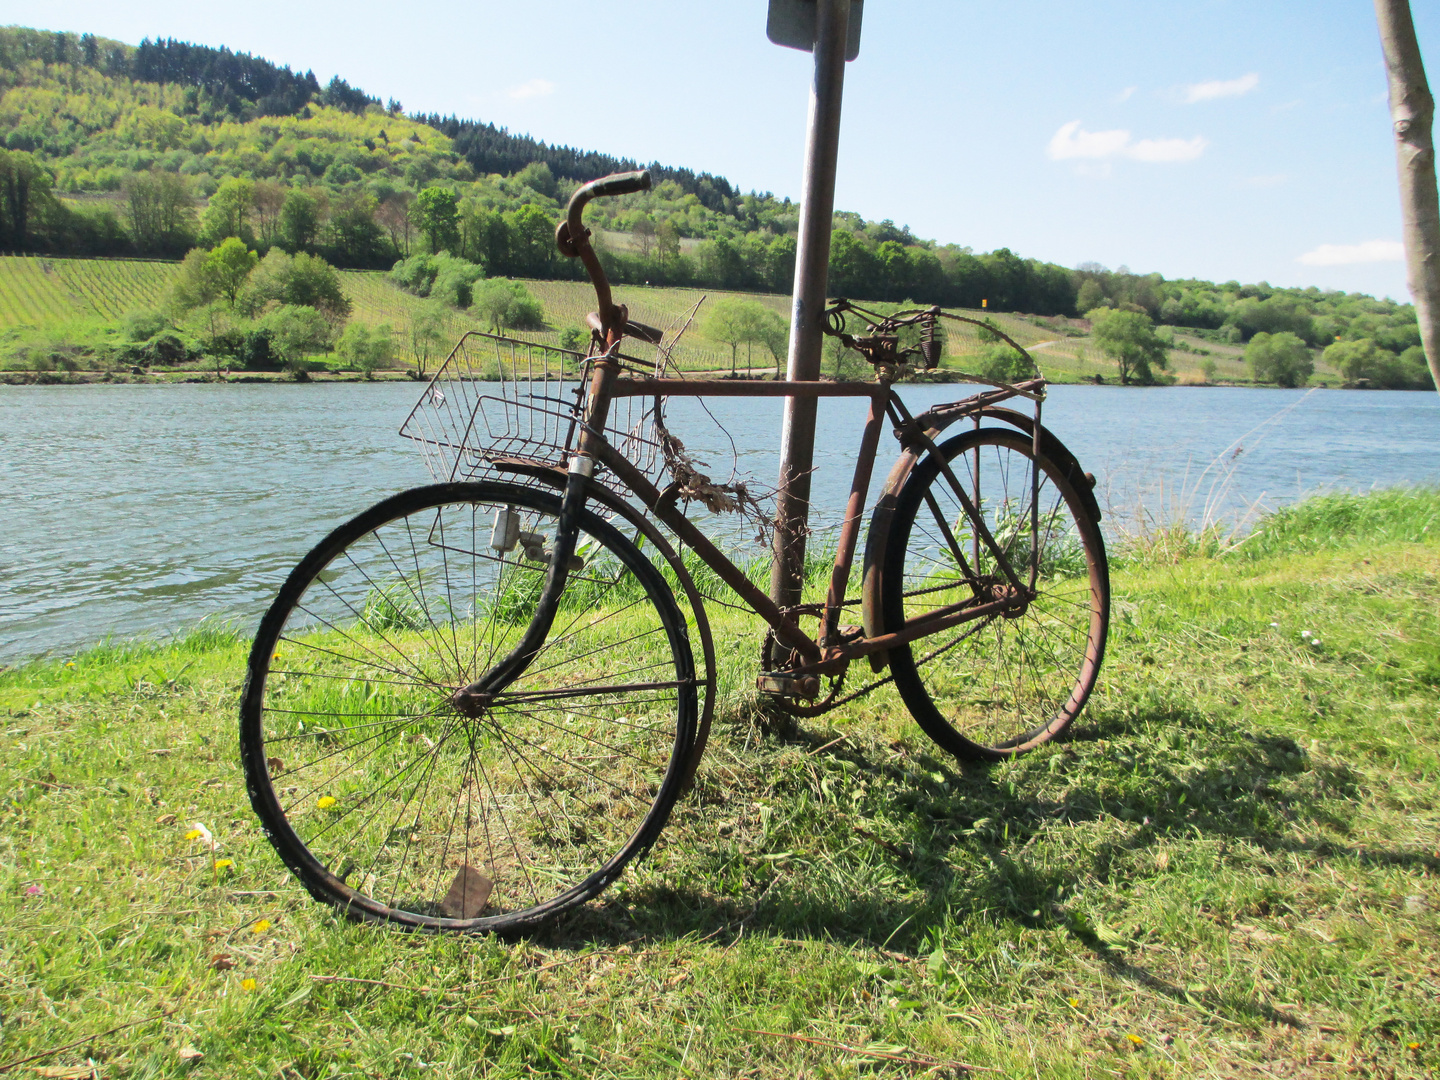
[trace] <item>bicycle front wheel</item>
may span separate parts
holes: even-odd
[[[661,575],[630,541],[594,513],[582,511],[577,554],[548,637],[523,674],[470,716],[451,705],[451,694],[481,677],[520,641],[540,596],[561,504],[554,495],[506,483],[455,483],[415,489],[386,500],[334,531],[292,571],[255,637],[241,707],[241,749],[251,803],[283,861],[315,896],[354,916],[434,929],[505,931],[542,923],[596,895],[660,833],[680,789],[696,723],[696,677],[683,618]]]
[[[1007,429],[978,429],[953,437],[937,447],[1021,583],[1026,602],[964,622],[889,651],[896,687],[917,722],[941,747],[964,759],[994,760],[1027,750],[1061,733],[1081,711],[1094,686],[1103,657],[1110,610],[1108,572],[1102,536],[1063,469],[1047,457],[1034,458],[1030,437]],[[900,491],[887,544],[881,584],[885,630],[898,633],[907,620],[952,604],[983,604],[1013,589],[934,454],[918,463]]]

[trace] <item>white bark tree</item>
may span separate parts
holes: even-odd
[[[1422,342],[1436,387],[1440,391],[1440,202],[1438,198],[1432,129],[1435,102],[1428,87],[1408,0],[1374,0],[1388,78],[1389,100],[1396,146],[1408,285],[1415,303]]]

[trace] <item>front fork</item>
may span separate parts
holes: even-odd
[[[581,428],[577,448],[570,459],[557,528],[551,544],[550,559],[538,604],[529,624],[514,649],[477,680],[455,691],[450,698],[451,704],[463,715],[475,717],[488,707],[495,696],[521,676],[538,654],[552,627],[574,558],[578,540],[580,516],[585,504],[587,485],[595,469],[597,444],[601,440],[608,415],[611,385],[618,371],[616,364],[601,360],[595,364],[592,374],[585,421]]]

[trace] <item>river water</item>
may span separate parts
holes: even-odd
[[[328,530],[385,495],[431,479],[416,445],[395,433],[420,391],[416,384],[0,387],[0,664],[73,651],[107,638],[178,632],[211,618],[252,628],[290,568]],[[1045,404],[1045,422],[1099,479],[1098,491],[1111,532],[1144,514],[1160,520],[1236,522],[1317,491],[1440,482],[1440,397],[1433,393],[1058,386]],[[735,465],[765,487],[775,482],[781,403],[713,398],[708,408],[732,436],[739,453],[693,401],[671,401],[668,425],[719,480]],[[865,407],[863,401],[833,399],[821,403],[812,498],[818,527],[833,523],[843,503]],[[906,387],[902,395],[912,409],[963,396],[963,386]],[[882,443],[878,469],[881,477],[894,453]]]

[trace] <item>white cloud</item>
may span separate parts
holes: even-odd
[[[551,95],[557,88],[553,82],[540,78],[534,78],[526,82],[510,88],[506,92],[506,96],[512,99],[520,100]]]
[[[1200,156],[1209,143],[1200,135],[1190,139],[1144,139],[1133,143],[1130,131],[1121,129],[1097,132],[1083,130],[1080,120],[1064,124],[1052,137],[1047,147],[1047,154],[1053,160],[1127,158],[1150,163],[1190,161]]]
[[[1372,240],[1350,245],[1321,244],[1314,249],[1299,256],[1296,261],[1301,264],[1312,266],[1332,266],[1386,262],[1399,262],[1404,260],[1404,250],[1402,242],[1390,240]]]
[[[1125,130],[1115,130],[1099,132],[1086,132],[1081,127],[1081,121],[1077,120],[1064,125],[1057,131],[1048,144],[1047,153],[1053,160],[1063,160],[1075,158],[1087,158],[1100,159],[1123,153],[1130,140],[1130,132]]]
[[[1136,160],[1148,162],[1178,162],[1194,160],[1200,156],[1209,143],[1203,136],[1196,136],[1188,140],[1175,138],[1167,139],[1146,139],[1138,142],[1128,149],[1128,155]]]
[[[1126,88],[1122,91],[1113,99],[1115,103],[1122,103],[1128,100],[1138,90],[1138,86],[1131,86]]]
[[[1213,80],[1189,85],[1185,88],[1184,101],[1189,104],[1229,97],[1238,97],[1247,94],[1258,86],[1261,77],[1256,73],[1251,73],[1232,80]]]

